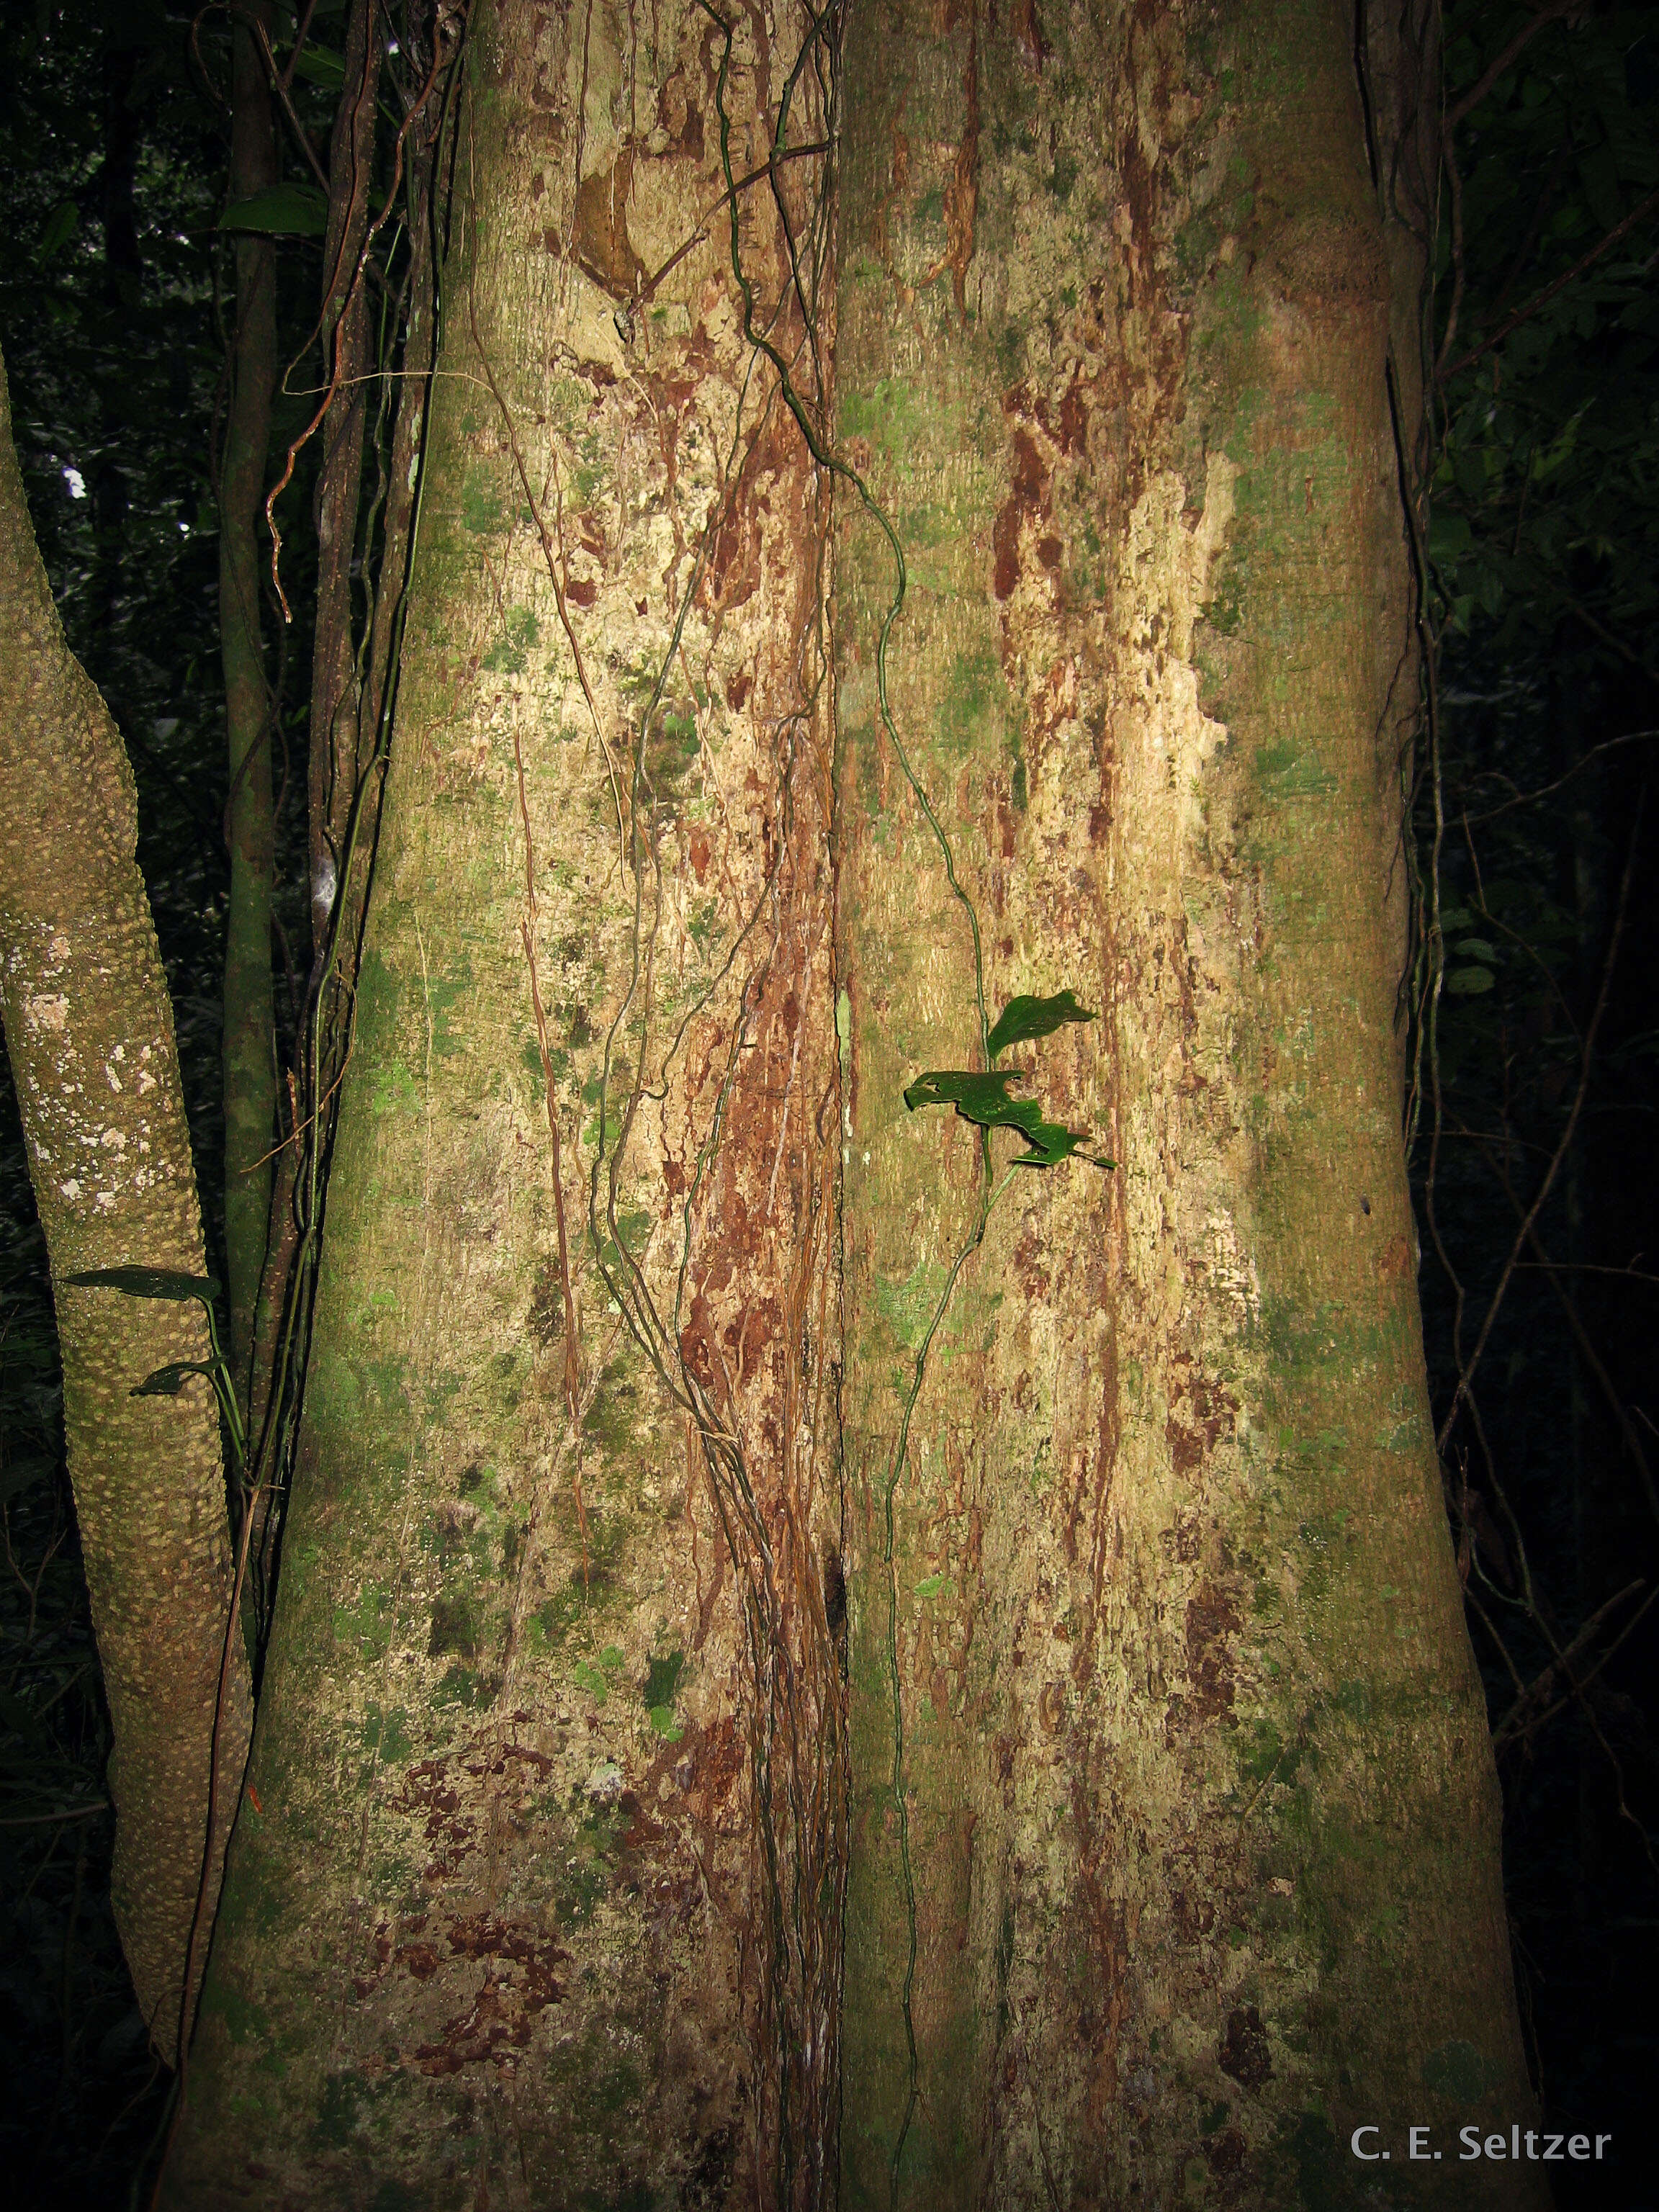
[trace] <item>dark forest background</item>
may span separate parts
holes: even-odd
[[[1423,1249],[1421,1289],[1449,1517],[1498,1751],[1514,1958],[1530,2058],[1551,2127],[1618,2136],[1619,2167],[1559,2171],[1559,2203],[1619,2212],[1659,2205],[1650,2107],[1659,2063],[1659,1769],[1653,1687],[1659,1632],[1659,1405],[1651,1345],[1659,1316],[1659,9],[1448,0],[1426,82],[1445,127],[1430,217],[1423,411],[1398,363],[1401,473],[1419,564],[1424,714],[1407,775],[1413,925],[1407,1129]],[[216,475],[234,297],[226,108],[230,9],[154,0],[7,0],[0,11],[0,331],[34,526],[70,642],[112,708],[137,776],[143,864],[172,988],[210,1253],[222,1236],[222,939],[227,894],[225,701],[219,657]],[[65,1472],[52,1304],[8,1071],[0,1060],[0,2166],[14,2203],[95,2208],[139,2203],[167,2083],[147,2045],[108,1910],[107,1731]],[[316,0],[282,121],[287,199],[272,204],[287,385],[277,403],[268,482],[316,406],[321,192],[343,51],[345,0]],[[309,967],[305,822],[316,446],[304,448],[279,507],[291,626],[265,608],[278,811],[277,1000],[280,1048],[291,1052]],[[292,52],[295,10],[276,7],[273,45]],[[1388,173],[1397,211],[1411,213],[1410,179]]]

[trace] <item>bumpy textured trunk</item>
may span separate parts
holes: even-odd
[[[239,1389],[246,1390],[270,1215],[276,1074],[271,954],[271,904],[275,838],[270,694],[263,648],[259,540],[276,359],[275,252],[270,240],[247,235],[236,244],[236,313],[220,490],[220,606],[229,774],[227,813],[230,872],[224,980],[225,1237],[233,1363]],[[277,173],[268,83],[252,31],[240,21],[234,27],[231,199],[245,199],[274,182]],[[268,31],[270,9],[254,7],[251,19]]]
[[[283,1537],[279,1613],[167,2199],[175,2205],[523,2204],[827,2201],[832,2191],[842,1803],[832,1259],[836,1163],[826,713],[819,604],[823,490],[794,422],[744,338],[722,193],[720,33],[694,5],[649,10],[501,6],[474,19],[459,123],[458,205],[395,737],[332,1180],[301,1467]],[[745,17],[724,83],[735,175],[757,167],[810,19],[783,7]],[[775,202],[742,195],[741,251],[757,312],[815,405],[814,360]],[[822,246],[817,159],[779,169],[808,298]],[[795,90],[796,143],[823,136],[815,70]]]
[[[1426,1428],[1392,1039],[1388,689],[1409,644],[1382,356],[1389,293],[1345,27],[1324,3],[1237,11],[890,7],[849,18],[836,449],[890,515],[908,570],[845,478],[831,902],[823,479],[744,325],[768,333],[814,427],[826,401],[817,157],[765,161],[823,137],[822,18],[752,10],[734,26],[678,0],[653,13],[502,5],[475,26],[414,598],[331,1203],[301,1470],[285,1534],[280,1614],[170,2194],[174,2204],[823,2203],[834,2193],[838,2032],[844,2203],[1341,2205],[1372,2186],[1347,2131],[1525,2113],[1496,1872],[1495,1795]],[[1073,989],[1093,1014],[1018,1052],[1046,1109],[1122,1164],[1016,1169],[994,1207],[978,1137],[902,1099],[920,1072],[981,1065],[988,1004]],[[837,1434],[836,1200],[848,1335]]]
[[[118,731],[65,642],[31,531],[0,371],[0,600],[7,645],[0,659],[0,1005],[55,1288],[69,1464],[94,1623],[114,1736],[109,1784],[117,1814],[112,1901],[138,2000],[158,2050],[175,2049],[189,1932],[205,1880],[204,1928],[210,1924],[225,1837],[248,1740],[248,1685],[239,1643],[234,1650],[221,1735],[217,1835],[207,1850],[210,1752],[232,1578],[217,1411],[210,1384],[198,1377],[174,1400],[129,1395],[156,1367],[208,1357],[206,1323],[197,1304],[131,1299],[111,1289],[68,1288],[67,1275],[118,1265],[204,1274],[204,1251],[170,1004],[136,853],[135,791]]]
[[[1510,2170],[1406,2164],[1408,2119],[1455,2159],[1454,2123],[1526,2116],[1498,1869],[1496,1789],[1441,1504],[1425,1400],[1391,1029],[1397,943],[1377,744],[1407,652],[1401,528],[1383,378],[1389,286],[1346,27],[1325,0],[1241,9],[975,6],[856,11],[848,22],[837,386],[841,428],[907,550],[910,590],[886,656],[897,744],[878,709],[877,640],[895,568],[855,505],[840,557],[839,970],[848,994],[845,1243],[854,1790],[843,2090],[846,2202],[915,2207],[1358,2203],[1382,2172],[1401,2201],[1540,2202]],[[988,1003],[1069,988],[1099,1017],[1020,1052],[1049,1118],[1097,1131],[1120,1166],[1018,1170],[935,1327],[902,1454],[917,1358],[984,1203],[979,1139],[963,1121],[905,1110],[901,1093],[922,1069],[981,1066],[972,935],[898,747],[929,795],[979,926]],[[1391,2165],[1359,2165],[1350,2131],[1382,2121]]]

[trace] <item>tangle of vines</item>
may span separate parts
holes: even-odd
[[[841,1927],[845,1859],[846,1756],[836,1645],[821,1589],[804,1565],[811,1549],[787,1492],[781,1489],[778,1529],[758,1494],[740,1437],[685,1358],[681,1341],[696,1212],[726,1125],[748,1025],[781,941],[781,920],[745,975],[711,1114],[681,1206],[681,1243],[672,1318],[664,1320],[618,1218],[623,1170],[637,1113],[647,1096],[660,1101],[693,1022],[726,984],[781,893],[783,871],[793,853],[799,744],[823,695],[823,572],[817,571],[814,614],[801,638],[801,700],[785,721],[775,842],[757,893],[714,973],[678,1021],[652,1087],[645,1067],[663,890],[648,746],[723,514],[717,500],[681,592],[663,656],[635,726],[625,808],[612,775],[623,862],[633,885],[629,975],[603,1042],[587,1227],[595,1267],[616,1310],[698,1440],[723,1540],[739,1577],[750,1700],[746,1722],[752,1778],[752,1827],[764,1883],[767,1969],[761,1979],[759,2037],[752,2085],[758,2123],[769,2096],[777,2097],[774,2125],[757,2124],[757,2141],[773,2136],[778,2202],[817,2205],[832,2201]],[[724,65],[719,82],[724,182],[750,353],[722,477],[729,487],[739,481],[751,384],[763,360],[779,374],[747,436],[752,451],[781,393],[799,423],[811,418],[774,338],[792,299],[798,304],[813,389],[821,405],[828,383],[817,345],[817,301],[830,248],[828,173],[823,172],[804,230],[793,222],[777,175],[782,163],[827,153],[833,136],[836,72],[828,17],[814,15],[784,88],[769,164],[739,180],[732,168]],[[766,179],[786,245],[789,277],[763,330],[757,328],[755,289],[740,259],[739,195]],[[554,546],[514,439],[516,471],[537,528],[596,731],[600,726],[561,591]],[[787,146],[790,111],[808,69],[824,127],[808,146]],[[638,1064],[626,1095],[612,1108],[620,1038],[632,1027],[638,1033]],[[814,428],[807,442],[816,459],[823,445]]]
[[[456,108],[468,20],[465,6],[440,6],[433,15],[424,79],[412,88],[397,137],[393,181],[355,263],[349,289],[367,283],[370,245],[402,200],[391,254],[404,248],[398,288],[384,292],[375,370],[379,413],[374,442],[378,477],[357,527],[367,603],[350,654],[356,678],[358,773],[349,795],[336,875],[336,896],[325,916],[306,993],[295,1074],[290,1079],[292,1113],[261,1302],[273,1322],[266,1384],[246,1462],[241,1509],[256,1523],[248,1572],[253,1584],[252,1636],[256,1662],[269,1632],[285,1499],[296,1455],[336,1101],[348,1055],[357,964],[393,723],[410,575],[419,535],[431,366],[437,359],[445,311],[441,283],[456,147]],[[337,392],[331,372],[329,397],[287,457],[286,482],[300,444],[314,434]],[[424,309],[428,320],[418,367],[408,359],[414,320]],[[405,517],[394,526],[388,495],[400,484],[410,492]],[[388,466],[386,434],[394,388],[398,396]],[[360,870],[361,896],[346,895]],[[405,46],[418,54],[421,43],[406,32]],[[273,564],[281,546],[273,527]]]

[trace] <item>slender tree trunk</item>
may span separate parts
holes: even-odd
[[[1403,2193],[1435,2168],[1366,2167],[1349,2150],[1354,2126],[1429,2124],[1446,2158],[1458,2123],[1527,2114],[1498,1866],[1498,1804],[1478,1683],[1466,1644],[1427,1416],[1391,1015],[1399,953],[1376,759],[1407,608],[1397,475],[1382,376],[1389,295],[1346,25],[1323,3],[1209,12],[1030,5],[989,11],[896,6],[848,21],[838,393],[842,428],[909,555],[909,594],[886,654],[895,729],[880,715],[876,648],[895,565],[854,504],[842,556],[839,963],[848,995],[845,1228],[854,1794],[843,2093],[846,2202],[912,2207],[1360,2203],[1379,2170]],[[905,1112],[902,1092],[922,1069],[984,1066],[971,933],[899,749],[936,811],[982,943],[988,1005],[1071,988],[1097,1016],[1021,1053],[1049,1119],[1101,1132],[1119,1168],[1019,1169],[975,1249],[988,1187],[977,1135],[963,1121]],[[1542,2202],[1532,2173],[1463,2167],[1458,2202]]]
[[[276,356],[275,249],[268,240],[247,234],[235,244],[236,312],[220,487],[220,605],[230,778],[226,823],[231,863],[224,977],[225,1233],[233,1365],[240,1391],[248,1391],[256,1306],[270,1226],[276,1075],[271,950],[271,903],[275,844],[270,728],[272,705],[265,667],[260,616],[260,537]],[[276,181],[277,172],[269,87],[252,30],[240,20],[233,25],[234,76],[230,198],[244,199]],[[269,6],[255,0],[249,19],[268,30]]]
[[[722,193],[719,33],[693,5],[549,12],[514,1],[474,22],[456,166],[459,195],[393,747],[335,1161],[306,1415],[259,1728],[167,2200],[173,2204],[631,2203],[673,2185],[684,2203],[832,2201],[842,1805],[832,1250],[836,1149],[828,843],[829,728],[819,623],[824,491],[770,371],[745,341]],[[763,164],[787,77],[811,27],[804,9],[750,16],[725,81],[734,177]],[[812,409],[822,392],[775,201],[750,189],[739,240],[757,308]],[[817,156],[780,172],[809,302],[823,249]],[[812,69],[794,94],[796,142],[821,142],[826,120]]]
[[[323,427],[324,455],[318,489],[319,563],[313,678],[309,786],[313,931],[320,951],[341,884],[346,828],[360,775],[357,674],[355,648],[353,570],[360,550],[358,525],[366,422],[370,403],[371,303],[368,283],[360,264],[371,212],[376,110],[382,65],[382,19],[374,0],[352,0],[348,20],[344,85],[331,143],[329,223],[325,240],[321,346],[331,394]]]
[[[208,1336],[199,1307],[66,1285],[71,1273],[123,1264],[204,1274],[204,1251],[169,1000],[136,854],[135,790],[118,731],[65,643],[29,524],[0,374],[0,595],[8,646],[0,659],[0,1005],[54,1283],[70,1474],[113,1739],[109,1784],[117,1814],[112,1903],[141,2008],[158,2049],[170,2057],[178,2037],[186,1948],[200,1892],[210,1926],[224,1842],[247,1742],[249,1692],[239,1644],[233,1650],[220,1741],[219,1820],[207,1848],[210,1754],[232,1576],[217,1412],[211,1387],[198,1377],[175,1400],[131,1396],[149,1373],[171,1361],[206,1359]]]

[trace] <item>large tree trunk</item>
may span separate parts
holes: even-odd
[[[844,475],[834,946],[822,611],[826,440],[814,158],[764,164],[802,51],[786,151],[823,137],[822,17],[754,10],[728,35],[707,9],[503,5],[476,24],[413,605],[331,1200],[305,1429],[260,1727],[170,2187],[173,2204],[826,2203],[836,2191],[837,2058],[842,2201],[937,2207],[1362,2201],[1350,2130],[1525,2116],[1497,1875],[1495,1793],[1428,1435],[1399,1132],[1379,726],[1403,638],[1402,543],[1382,371],[1389,293],[1348,49],[1335,10],[888,9],[850,20],[836,465]],[[1012,1142],[902,1103],[921,1071],[983,1066],[988,1004],[1073,989],[1094,1016],[1019,1050],[1046,1110],[1122,1163],[1019,1168],[986,1216]],[[840,1527],[834,1249],[843,1176],[847,1532]],[[845,1740],[839,1658],[844,1551],[853,1602]],[[908,558],[909,601],[888,632],[899,568],[864,483]]]
[[[7,643],[0,659],[0,1005],[53,1283],[64,1377],[66,1446],[91,1612],[114,1736],[109,1781],[117,1816],[112,1903],[139,2003],[158,2050],[171,2059],[179,2031],[186,1952],[199,1924],[198,1976],[250,1726],[247,1674],[239,1641],[233,1647],[219,1734],[217,1820],[209,1844],[210,1764],[232,1577],[217,1407],[210,1382],[193,1378],[178,1400],[130,1395],[157,1367],[209,1358],[207,1327],[199,1305],[67,1285],[74,1273],[119,1266],[204,1275],[204,1247],[169,998],[136,853],[135,789],[118,731],[65,642],[30,526],[0,368],[0,597]]]
[[[301,1461],[283,1546],[279,1611],[168,2202],[630,2203],[675,2182],[687,2202],[827,2202],[832,2193],[842,1808],[832,1254],[836,1158],[826,714],[818,602],[823,489],[790,416],[744,340],[722,202],[717,35],[692,5],[651,14],[502,7],[474,21],[457,158],[458,208],[392,757],[331,1193]],[[809,19],[786,8],[753,19],[727,85],[735,173],[757,166]],[[816,404],[800,316],[770,200],[749,197],[742,241],[766,322]],[[816,161],[781,173],[808,261]],[[823,135],[803,88],[798,138]]]
[[[1527,2091],[1510,1988],[1496,1792],[1427,1419],[1392,1034],[1394,858],[1379,807],[1376,734],[1409,640],[1384,365],[1387,279],[1350,52],[1327,6],[855,12],[848,29],[838,414],[911,565],[887,653],[895,732],[878,710],[877,641],[895,565],[855,505],[842,558],[839,965],[851,1002],[844,1180],[854,1779],[843,2107],[848,2202],[953,2207],[1360,2202],[1374,2171],[1407,2190],[1407,2120],[1509,2125]],[[985,1000],[1071,988],[1098,1016],[1021,1054],[1049,1118],[1103,1131],[1119,1166],[1019,1170],[974,1250],[986,1188],[977,1135],[963,1121],[906,1113],[903,1088],[924,1068],[984,1066],[967,907],[946,880],[945,838],[984,945]],[[1465,2167],[1458,2202],[1534,2202],[1524,2177]],[[1350,2132],[1382,2121],[1391,2169],[1354,2158]]]

